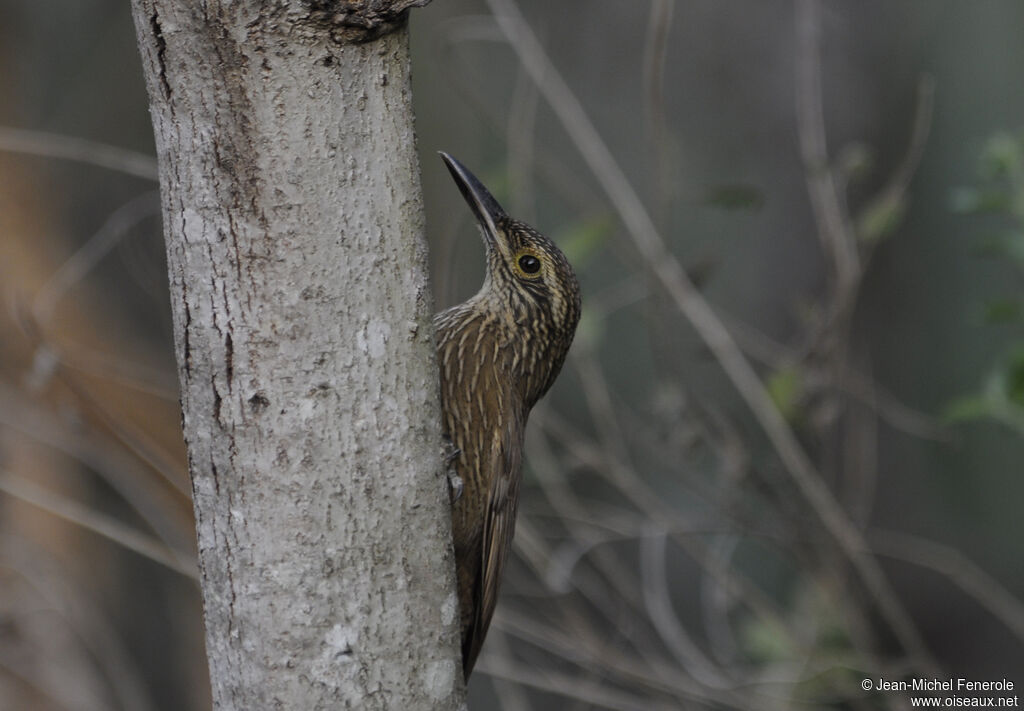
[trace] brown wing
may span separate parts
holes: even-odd
[[[517,418],[512,417],[506,430],[494,433],[487,462],[493,472],[482,534],[480,577],[475,590],[474,618],[463,643],[464,676],[468,678],[481,649],[496,606],[503,568],[513,539],[521,473],[522,431]]]

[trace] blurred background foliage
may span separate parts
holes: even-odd
[[[585,315],[564,375],[532,418],[515,561],[470,695],[473,708],[758,709],[907,707],[906,695],[863,693],[860,679],[947,675],[1023,682],[1024,331],[1024,91],[1024,5],[1010,0],[862,0],[858,2],[438,0],[413,14],[414,87],[437,308],[471,296],[482,276],[482,246],[434,151],[449,150],[479,174],[511,212],[552,235],[575,263],[584,291]],[[122,0],[0,2],[0,544],[0,707],[15,709],[204,709],[209,705],[187,480],[181,439],[150,124],[128,6]]]

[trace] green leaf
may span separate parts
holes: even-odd
[[[989,178],[1002,178],[1010,176],[1019,170],[1024,160],[1024,137],[1017,136],[1004,132],[1000,132],[991,136],[986,143],[982,153],[981,162],[981,171],[983,176]]]
[[[874,166],[874,157],[870,148],[862,143],[854,143],[844,147],[840,152],[837,163],[837,168],[846,178],[848,182],[856,182],[867,177]]]
[[[983,395],[969,395],[957,398],[950,402],[943,411],[942,418],[944,422],[951,424],[973,421],[994,416],[994,411],[992,405]]]
[[[1004,242],[1006,254],[1013,258],[1019,265],[1024,266],[1024,231],[1014,231],[1004,235]]]
[[[1014,323],[1019,322],[1024,314],[1024,308],[1019,300],[1009,298],[1004,299],[998,299],[989,301],[985,306],[985,310],[984,317],[986,322],[994,324]]]
[[[702,204],[727,210],[758,210],[764,205],[764,195],[759,189],[751,185],[743,184],[723,184],[707,188],[701,200]]]
[[[994,419],[1024,434],[1024,344],[1016,348],[1003,358],[988,376],[980,393],[966,396],[956,399],[947,406],[943,416],[949,422],[960,422],[988,418]]]
[[[766,382],[766,389],[777,409],[787,421],[792,421],[799,415],[799,401],[803,391],[803,386],[800,371],[794,367],[788,367],[776,371],[769,376]]]
[[[571,264],[578,266],[583,264],[601,248],[612,232],[614,222],[609,214],[602,214],[591,218],[578,220],[563,228],[556,234],[555,239]]]
[[[1024,346],[1011,353],[1002,374],[1002,381],[1005,397],[1011,405],[1021,409],[1021,414],[1024,414]]]
[[[876,243],[892,234],[902,222],[906,209],[905,199],[895,193],[882,196],[865,207],[861,213],[857,222],[857,234],[862,241],[869,243]]]
[[[1015,260],[1024,261],[1024,232],[1009,231],[987,234],[978,241],[977,247],[972,251],[975,255],[1000,258],[1009,257]]]
[[[972,214],[998,212],[1007,212],[1010,208],[1011,202],[1010,195],[1004,190],[992,188],[987,189],[974,187],[963,187],[953,190],[950,199],[952,210],[964,214]]]
[[[786,637],[764,622],[758,619],[751,619],[741,629],[742,647],[751,658],[763,662],[777,662],[791,659],[794,652]]]
[[[1010,197],[1010,212],[1016,219],[1024,221],[1024,184],[1022,184],[1017,186],[1017,188]]]

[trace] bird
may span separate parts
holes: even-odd
[[[496,606],[503,569],[511,546],[519,500],[525,429],[530,410],[551,387],[563,366],[581,316],[581,298],[578,280],[567,258],[552,241],[526,223],[510,218],[484,185],[456,159],[443,152],[439,153],[477,221],[485,245],[486,268],[483,286],[475,296],[434,316],[440,374],[443,433],[450,443],[449,468],[462,483],[461,494],[453,494],[452,525],[460,615],[464,678],[468,680],[481,649]]]

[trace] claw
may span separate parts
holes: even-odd
[[[454,463],[461,454],[461,450],[455,446],[450,437],[444,433],[443,438],[442,452],[448,481],[450,500],[452,504],[459,500],[463,492],[464,484],[462,479],[455,470]]]
[[[446,467],[451,468],[462,452],[459,448],[449,444],[449,448],[445,456],[445,463]]]
[[[459,500],[463,492],[464,486],[462,478],[452,470],[448,470],[447,475],[449,488],[450,502],[453,504]]]

